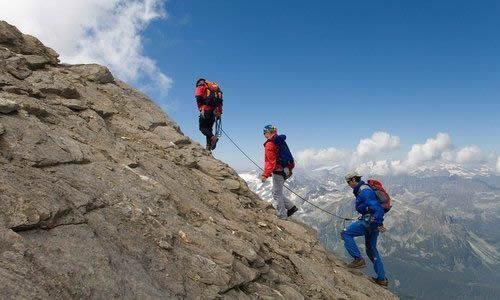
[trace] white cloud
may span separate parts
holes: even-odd
[[[455,151],[451,149],[450,150],[446,150],[442,152],[440,157],[444,160],[450,162],[455,162],[457,158],[456,151]]]
[[[390,167],[393,173],[396,174],[405,173],[409,171],[402,161],[399,160],[395,160],[390,162]]]
[[[392,171],[391,167],[388,161],[386,160],[382,160],[378,161],[370,161],[362,164],[357,167],[355,170],[361,174],[369,174],[386,175],[391,173]]]
[[[349,156],[345,151],[339,150],[335,148],[329,148],[325,149],[307,149],[300,151],[295,155],[299,165],[302,167],[309,167],[328,166],[340,163],[344,163]]]
[[[98,63],[108,66],[118,78],[129,81],[137,81],[143,78],[154,83],[165,92],[171,87],[172,80],[159,69],[155,61],[144,54],[142,32],[153,20],[167,17],[162,0],[52,0],[48,1],[32,0],[0,0],[0,18],[16,26],[23,32],[36,36],[45,44],[55,49],[61,56],[61,61],[69,63]]]
[[[400,145],[400,138],[397,136],[392,136],[385,132],[374,132],[371,138],[362,139],[359,143],[356,150],[356,154],[361,157],[372,156],[377,154],[383,151],[397,149]]]
[[[412,146],[410,151],[408,154],[406,164],[413,167],[420,165],[425,162],[433,160],[439,157],[447,150],[452,149],[452,144],[451,139],[449,135],[445,133],[438,133],[436,138],[430,138],[423,144],[416,144]]]
[[[486,156],[482,150],[477,146],[473,145],[474,146],[468,146],[461,149],[457,152],[456,157],[456,161],[461,164],[465,164],[481,162],[485,160]]]
[[[354,151],[340,150],[335,148],[317,149],[308,149],[301,151],[297,154],[298,167],[329,167],[333,166],[342,167],[344,171],[354,169],[363,174],[383,175],[407,173],[420,169],[425,169],[438,166],[459,166],[474,167],[485,166],[491,170],[497,170],[500,174],[500,158],[492,151],[488,152],[474,145],[455,150],[450,136],[445,133],[438,133],[435,137],[427,139],[424,144],[413,144],[404,159],[382,160],[380,156],[387,158],[385,151],[400,147],[400,138],[387,133],[381,132],[375,132],[371,138],[362,139]]]

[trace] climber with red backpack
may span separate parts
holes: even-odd
[[[220,120],[222,114],[223,98],[222,91],[217,83],[208,81],[203,78],[197,79],[195,90],[195,96],[199,113],[199,129],[206,138],[206,149],[210,151],[215,149],[219,137],[213,133],[213,127],[216,122]]]
[[[356,172],[351,172],[345,176],[346,183],[351,187],[356,198],[355,203],[355,208],[361,215],[358,221],[354,222],[341,232],[341,236],[344,241],[344,245],[347,251],[354,260],[347,266],[351,268],[362,268],[366,266],[365,260],[362,257],[353,237],[364,236],[365,238],[366,253],[373,264],[377,277],[371,277],[376,284],[386,287],[388,286],[388,281],[385,275],[383,263],[377,248],[377,243],[378,235],[386,230],[383,224],[384,218],[384,214],[390,210],[391,206],[391,201],[389,196],[383,187],[380,181],[371,179],[366,183],[360,179],[363,177]]]
[[[265,164],[264,171],[261,176],[262,182],[265,182],[268,178],[272,176],[273,180],[272,197],[273,195],[274,205],[278,218],[285,220],[299,210],[283,193],[284,183],[292,175],[292,171],[295,166],[293,157],[286,142],[286,135],[278,135],[276,126],[270,125],[265,126],[263,132],[267,142],[264,143],[265,153]]]

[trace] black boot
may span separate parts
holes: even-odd
[[[289,217],[293,215],[294,213],[298,211],[298,208],[295,206],[293,206],[293,207],[287,210],[287,216]]]
[[[212,136],[210,140],[211,148],[210,150],[214,150],[216,147],[218,140],[219,139],[215,136]]]

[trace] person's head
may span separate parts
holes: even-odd
[[[204,85],[206,82],[207,81],[203,78],[199,78],[196,82],[196,86]]]
[[[349,172],[345,177],[345,179],[347,183],[351,188],[355,188],[359,183],[361,181],[361,177],[363,177],[356,172],[354,170],[353,172]]]
[[[268,139],[272,138],[277,132],[277,128],[273,125],[266,125],[263,130],[264,136]]]

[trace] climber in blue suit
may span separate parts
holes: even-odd
[[[362,268],[366,266],[365,260],[362,257],[358,247],[353,237],[365,236],[366,254],[373,263],[377,278],[373,277],[372,280],[379,285],[386,287],[388,286],[388,281],[385,275],[383,263],[377,248],[377,240],[380,232],[386,231],[383,225],[384,217],[384,210],[379,202],[375,193],[365,182],[361,180],[361,175],[355,172],[351,172],[345,176],[347,184],[351,187],[356,198],[355,203],[356,210],[361,214],[359,220],[353,223],[344,230],[341,234],[345,247],[347,251],[354,260],[347,266],[351,268]]]

